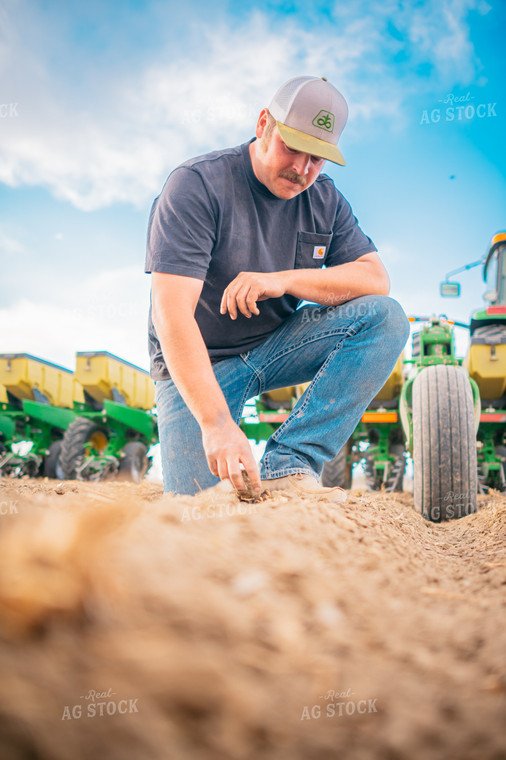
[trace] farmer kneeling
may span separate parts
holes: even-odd
[[[164,491],[189,495],[227,478],[239,493],[245,489],[242,471],[246,470],[254,490],[296,487],[316,493],[330,492],[336,502],[342,499],[342,489],[326,489],[318,482],[324,463],[334,458],[353,432],[364,411],[389,376],[410,332],[407,319],[400,305],[388,296],[390,280],[370,238],[362,232],[350,207],[329,176],[321,173],[325,160],[345,165],[337,144],[348,115],[346,100],[327,80],[303,75],[284,83],[258,118],[254,139],[236,147],[217,151],[186,161],[171,173],[153,205],[149,221],[146,272],[152,273],[152,301],[149,323],[150,372],[155,381]],[[289,416],[268,440],[259,470],[246,437],[239,425],[245,401],[264,392],[312,381]],[[298,308],[302,300],[313,303]]]

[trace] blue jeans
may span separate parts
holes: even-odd
[[[319,478],[325,461],[333,459],[353,432],[367,406],[387,380],[408,338],[409,323],[399,303],[387,296],[364,296],[337,306],[321,306],[307,305],[297,310],[259,346],[247,352],[213,364],[215,375],[227,401],[233,419],[239,423],[247,400],[267,391],[308,382],[309,386],[285,421],[268,440],[260,465],[261,479],[269,479],[303,472]],[[156,395],[164,490],[177,494],[193,494],[216,484],[220,480],[210,472],[203,447],[199,425],[182,399],[173,380],[156,380]]]

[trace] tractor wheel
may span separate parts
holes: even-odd
[[[64,479],[64,474],[59,459],[62,446],[62,440],[56,440],[50,446],[48,455],[44,458],[43,467],[43,476],[50,478]]]
[[[342,448],[334,459],[329,461],[324,464],[321,480],[322,485],[328,487],[333,487],[337,486],[349,490],[352,486],[352,464],[348,461],[348,457],[351,452],[351,446],[349,440]]]
[[[434,365],[421,370],[413,383],[413,436],[414,492],[415,509],[433,523],[465,516],[476,511],[477,497],[477,457],[474,407],[471,387],[465,369],[452,365]]]
[[[66,479],[76,479],[78,470],[80,466],[84,461],[86,454],[86,445],[91,444],[92,448],[99,452],[103,451],[106,447],[108,442],[107,437],[103,429],[93,421],[85,418],[77,418],[68,427],[63,437],[60,455],[60,462],[62,473]]]
[[[132,441],[124,446],[122,450],[122,458],[120,462],[118,474],[118,479],[129,480],[139,483],[142,479],[148,468],[147,448],[145,444],[139,441]]]

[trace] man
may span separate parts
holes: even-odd
[[[240,146],[208,154],[185,162],[171,173],[159,197],[154,202],[149,222],[146,271],[152,274],[152,300],[149,329],[151,372],[155,384],[165,491],[189,495],[227,479],[239,493],[245,489],[244,470],[254,491],[292,487],[324,492],[318,481],[324,462],[334,457],[350,436],[366,407],[387,379],[408,337],[408,322],[399,304],[388,297],[389,279],[370,238],[361,231],[349,205],[328,176],[320,174],[326,160],[345,165],[337,143],[349,113],[344,98],[325,78],[302,76],[281,85],[268,108],[261,110],[253,140]],[[268,441],[259,471],[248,441],[239,426],[244,403],[261,392],[312,381],[288,418]],[[318,304],[298,307],[303,300]]]

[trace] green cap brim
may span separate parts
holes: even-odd
[[[278,121],[276,123],[281,137],[288,147],[295,150],[322,158],[343,166],[346,165],[344,158],[336,145],[290,127]]]

